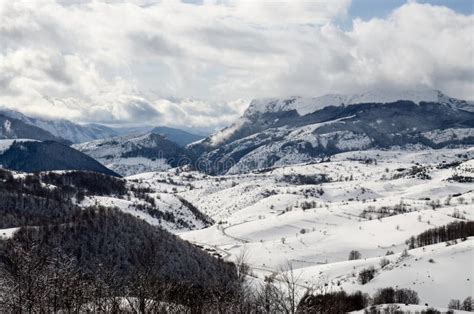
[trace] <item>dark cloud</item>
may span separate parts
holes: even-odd
[[[198,38],[206,42],[215,49],[225,49],[254,54],[262,54],[283,53],[283,50],[269,42],[269,39],[263,34],[254,29],[241,30],[226,26],[221,26],[218,28],[209,26],[207,27],[196,30],[196,34]]]
[[[166,56],[179,57],[183,55],[183,50],[177,45],[166,39],[163,35],[159,34],[152,34],[141,32],[134,32],[129,34],[129,37],[134,47],[138,51],[140,51],[157,57],[162,56]]]
[[[160,114],[153,106],[146,102],[142,101],[135,101],[128,103],[124,106],[125,112],[126,110],[128,121],[150,121],[155,120],[159,118]]]

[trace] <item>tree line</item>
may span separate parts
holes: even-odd
[[[471,236],[474,236],[474,221],[456,221],[446,225],[429,229],[421,233],[417,236],[412,236],[407,242],[410,249],[416,248],[439,243],[449,241],[460,239],[464,240]]]

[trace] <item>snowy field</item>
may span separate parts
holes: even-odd
[[[416,291],[421,299],[419,304],[445,308],[451,299],[463,299],[473,295],[474,253],[474,238],[408,250],[407,240],[429,229],[457,221],[474,220],[474,148],[408,151],[398,150],[348,152],[333,156],[328,161],[269,169],[257,172],[213,177],[198,172],[172,169],[160,172],[150,172],[127,177],[129,194],[125,196],[88,196],[81,203],[82,207],[97,204],[117,208],[142,219],[153,225],[160,226],[197,245],[214,255],[233,261],[245,251],[253,282],[261,283],[264,277],[280,271],[284,265],[291,264],[298,279],[298,285],[302,292],[307,289],[330,291],[344,290],[348,292],[360,290],[373,295],[377,289],[386,287],[409,288]],[[358,276],[361,271],[374,267],[374,278],[365,284],[360,283]],[[359,251],[361,259],[348,260],[350,251]],[[0,230],[0,237],[9,237],[15,230]]]
[[[421,307],[446,308],[451,299],[463,299],[474,294],[474,237],[407,250],[409,239],[427,230],[453,222],[474,220],[474,147],[465,149],[360,151],[338,154],[323,162],[302,164],[262,170],[253,173],[216,176],[180,169],[144,173],[127,177],[127,194],[115,196],[86,196],[80,206],[100,205],[117,208],[157,226],[164,228],[197,245],[215,256],[234,261],[245,252],[250,269],[249,278],[254,285],[262,284],[265,277],[279,272],[290,264],[298,281],[300,297],[308,289],[315,291],[362,291],[372,295],[381,287],[410,288],[418,293]],[[374,278],[362,285],[358,274],[368,268],[374,268]],[[17,228],[0,230],[0,238],[10,238]],[[348,259],[350,251],[358,251],[361,258],[354,260]]]
[[[389,286],[412,289],[418,292],[421,303],[445,308],[450,299],[463,299],[473,294],[474,239],[449,245],[445,243],[414,249],[403,255],[408,239],[428,229],[457,221],[474,219],[474,184],[453,180],[453,176],[474,177],[474,148],[464,149],[405,151],[364,151],[345,153],[334,156],[327,162],[283,167],[257,173],[211,177],[199,173],[171,171],[141,174],[129,178],[156,189],[157,193],[173,190],[174,194],[187,200],[217,223],[205,229],[177,232],[182,238],[203,246],[229,260],[233,260],[245,250],[254,276],[261,278],[281,269],[282,265],[290,262],[298,275],[302,287],[328,287],[333,290],[343,289],[349,292],[359,290],[373,294],[377,289]],[[358,282],[357,273],[371,266],[375,267],[375,278],[363,285]],[[304,178],[320,178],[322,174],[328,178],[322,184],[305,183]],[[361,259],[348,262],[348,255],[351,250],[360,251]],[[389,263],[381,268],[381,259],[386,259]],[[386,256],[388,251],[395,253]]]

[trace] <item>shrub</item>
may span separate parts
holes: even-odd
[[[410,289],[395,289],[391,287],[380,289],[379,288],[373,297],[373,302],[375,305],[380,304],[401,303],[406,304],[419,304],[419,298],[417,292]]]
[[[395,299],[396,303],[411,304],[419,304],[419,298],[417,292],[414,291],[409,289],[399,289],[395,291]]]
[[[374,296],[373,297],[373,304],[377,305],[378,304],[386,304],[395,303],[395,289],[394,289],[390,287],[388,288],[378,289]]]
[[[380,267],[383,268],[391,263],[390,262],[388,259],[384,258],[383,257],[380,261]]]
[[[370,268],[364,269],[359,273],[359,281],[361,284],[365,284],[367,283],[375,277],[375,269],[372,267],[368,267]]]
[[[297,313],[345,313],[360,310],[368,306],[369,296],[359,291],[352,294],[348,294],[342,291],[325,294],[315,295],[305,295],[299,303]]]
[[[331,182],[330,181],[326,174],[311,175],[293,174],[287,174],[282,177],[282,181],[285,182],[297,185],[316,185],[324,183]]]

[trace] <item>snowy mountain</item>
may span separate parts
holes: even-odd
[[[251,116],[257,113],[266,113],[271,112],[296,110],[302,116],[322,109],[329,106],[339,106],[369,103],[385,104],[400,101],[409,101],[418,104],[425,102],[444,104],[460,108],[465,107],[466,110],[474,111],[474,103],[448,97],[438,90],[428,89],[423,89],[419,90],[404,90],[400,91],[392,90],[385,90],[369,91],[364,93],[344,95],[345,94],[330,94],[313,98],[293,97],[286,99],[270,98],[253,100],[243,116]]]
[[[139,174],[124,179],[102,178],[91,179],[90,174],[78,172],[75,180],[61,172],[58,178],[44,174],[38,186],[44,190],[53,191],[58,188],[71,194],[76,188],[85,191],[77,204],[84,213],[92,206],[111,207],[128,219],[99,221],[90,241],[98,236],[109,233],[109,225],[118,226],[118,234],[129,235],[129,228],[124,228],[122,223],[137,219],[142,230],[147,225],[159,226],[174,233],[180,238],[192,243],[204,253],[218,257],[225,262],[237,261],[240,256],[247,255],[245,281],[261,293],[260,287],[268,287],[268,278],[272,278],[275,292],[290,274],[295,281],[295,299],[300,300],[308,290],[318,293],[363,291],[373,297],[380,289],[391,287],[402,289],[408,288],[417,293],[418,305],[382,305],[388,307],[421,311],[430,308],[445,309],[452,299],[466,300],[471,294],[473,275],[470,266],[474,250],[473,215],[474,149],[465,147],[430,150],[371,150],[347,152],[333,155],[330,160],[285,166],[253,173],[216,176],[210,176],[200,172],[177,169]],[[472,227],[459,237],[454,234],[448,239],[438,238],[426,245],[420,235],[454,226],[458,229],[467,225]],[[7,225],[0,232],[0,237],[11,238],[22,233],[13,225]],[[23,184],[35,184],[35,180],[21,180],[26,175],[14,173],[13,178]],[[25,212],[38,220],[49,211],[42,211],[39,217],[31,210]],[[93,223],[101,216],[101,210],[87,220]],[[348,259],[352,250],[359,253],[359,259]],[[363,283],[361,276],[369,270],[371,276]],[[4,182],[4,174],[0,173],[0,188]],[[282,267],[286,263],[291,263],[291,271]],[[68,201],[76,202],[77,197],[66,197]],[[3,184],[4,189],[10,189],[11,185]],[[105,243],[120,243],[106,239]],[[71,228],[72,231],[89,229]],[[46,207],[49,203],[37,202]]]
[[[6,116],[20,120],[26,124],[38,127],[47,131],[57,137],[63,138],[73,143],[77,143],[115,136],[118,134],[116,131],[106,126],[94,124],[86,125],[81,125],[65,119],[50,120],[30,117],[16,111],[3,109],[0,113]]]
[[[119,136],[134,135],[139,135],[150,131],[154,128],[150,126],[134,127],[111,127],[100,124],[96,124],[92,123],[88,124],[80,124],[64,119],[58,119],[52,120],[29,117],[19,112],[7,109],[0,109],[0,115],[21,121],[25,124],[37,127],[50,133],[58,138],[62,138],[73,143],[79,143]]]
[[[211,173],[241,173],[263,168],[313,161],[341,152],[376,148],[411,147],[439,148],[451,145],[474,145],[474,104],[466,101],[454,99],[434,90],[422,90],[420,91],[388,92],[372,92],[354,95],[328,95],[316,98],[261,99],[252,101],[242,117],[233,125],[201,141],[192,144],[188,147],[207,162],[207,170]]]
[[[138,136],[132,135],[121,137],[116,137],[104,140],[100,140],[73,145],[74,148],[86,154],[107,166],[110,169],[122,175],[127,176],[139,173],[145,172],[165,170],[174,167],[191,163],[195,158],[191,152],[161,135],[153,133],[148,133]]]
[[[79,170],[96,172],[114,176],[118,176],[116,173],[110,170],[92,158],[66,145],[52,141],[39,141],[27,139],[9,139],[5,140],[0,140],[0,168],[2,168],[25,172],[34,172],[56,170]]]
[[[22,139],[22,138],[38,140],[43,141],[55,141],[63,143],[68,144],[69,142],[46,131],[40,128],[27,124],[22,121],[18,119],[3,115],[0,112],[0,139]]]

